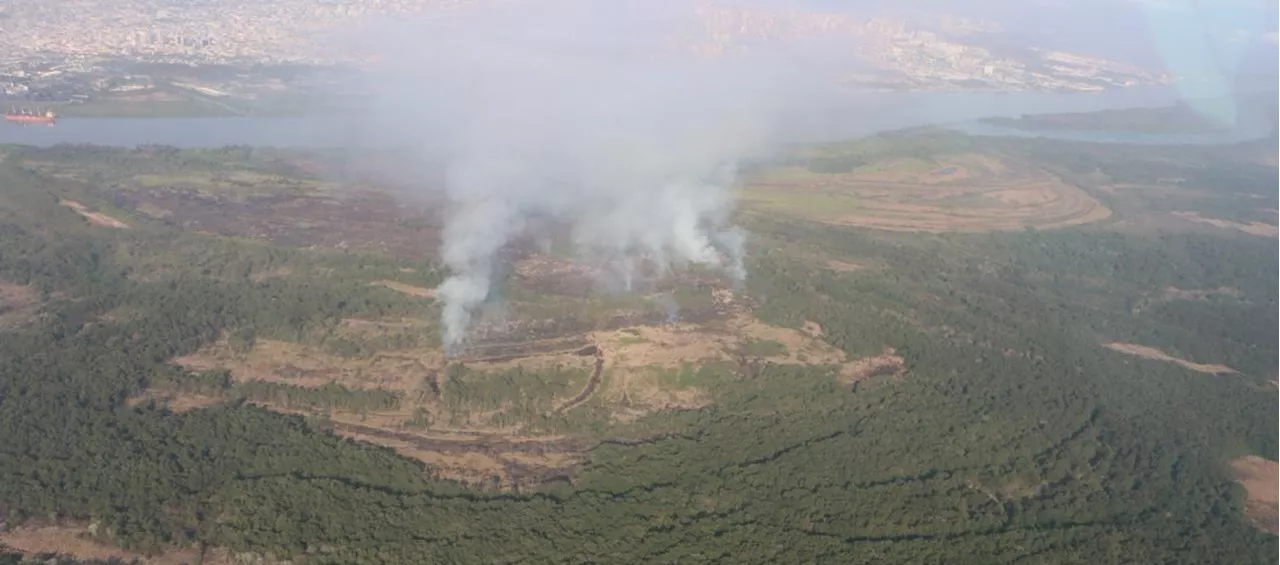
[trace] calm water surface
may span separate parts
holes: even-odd
[[[997,116],[1015,117],[1025,114],[1097,111],[1107,109],[1169,106],[1178,99],[1170,88],[1132,88],[1093,93],[958,93],[930,92],[884,93],[852,93],[827,107],[789,122],[785,135],[793,142],[816,142],[851,138],[910,127],[941,124],[975,135],[1003,135],[1049,137],[1087,141],[1150,143],[1228,143],[1266,135],[1269,123],[1231,133],[1198,136],[1056,131],[1028,131],[977,124],[979,118]],[[202,118],[67,118],[53,127],[0,124],[0,142],[46,146],[61,143],[84,143],[119,146],[161,144],[182,147],[216,147],[226,145],[243,145],[289,147],[392,147],[400,144],[386,132],[403,130],[372,118],[350,117],[267,118],[237,117]]]

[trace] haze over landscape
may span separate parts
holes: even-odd
[[[725,0],[430,2],[423,0],[0,0],[0,259],[0,564],[695,563],[1271,563],[1280,549],[1280,418],[1277,5],[1254,0],[933,1]]]
[[[486,10],[437,26],[410,24],[395,45],[402,59],[392,63],[394,92],[415,94],[377,107],[391,117],[380,122],[376,132],[415,143],[428,162],[444,164],[444,194],[451,208],[442,233],[441,257],[452,274],[437,291],[444,311],[445,346],[460,346],[473,311],[489,297],[500,250],[518,239],[543,238],[547,244],[572,246],[575,258],[607,269],[616,289],[629,292],[650,286],[647,276],[668,274],[672,265],[692,264],[722,267],[737,281],[743,280],[743,233],[727,223],[732,210],[730,188],[737,163],[765,149],[774,120],[819,95],[798,67],[814,59],[801,52],[756,54],[737,60],[708,63],[662,52],[664,44],[681,40],[672,30],[696,28],[698,21],[686,12],[660,2],[603,7],[580,2],[556,2],[536,6]]]

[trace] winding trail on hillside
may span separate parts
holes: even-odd
[[[576,407],[589,400],[596,390],[601,381],[604,362],[604,358],[603,349],[598,345],[594,345],[595,362],[593,371],[583,389],[574,397],[564,403],[554,410],[554,413],[558,415]]]

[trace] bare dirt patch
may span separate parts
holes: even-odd
[[[72,556],[78,559],[115,559],[130,560],[139,558],[143,556],[92,540],[84,528],[56,526],[44,527],[19,527],[0,533],[0,542],[26,554],[55,553]]]
[[[773,327],[754,318],[748,301],[727,290],[712,290],[711,322],[631,325],[615,329],[560,334],[548,329],[550,338],[522,339],[524,328],[504,341],[493,335],[470,348],[468,357],[446,361],[439,350],[389,350],[358,357],[341,357],[314,346],[260,339],[247,351],[236,352],[223,340],[173,362],[197,370],[227,368],[236,383],[254,380],[317,388],[333,383],[356,389],[392,391],[400,399],[397,407],[358,411],[281,405],[275,399],[254,402],[277,411],[325,416],[336,432],[349,438],[383,445],[424,463],[442,477],[502,488],[528,485],[572,476],[584,450],[598,440],[537,434],[540,418],[586,411],[588,418],[604,418],[613,423],[629,422],[656,412],[700,409],[713,401],[709,379],[732,372],[741,375],[759,363],[837,365],[844,383],[884,374],[903,374],[903,361],[889,350],[879,357],[853,360],[821,339],[823,329],[813,322],[800,329]],[[419,320],[346,320],[342,321],[342,330],[364,332],[396,331],[423,323]],[[205,404],[212,399],[179,397],[163,399],[174,409]],[[537,388],[511,387],[507,379],[533,378],[529,371],[539,371]],[[494,399],[481,392],[491,385],[505,397]],[[519,368],[527,377],[502,375]]]
[[[713,292],[719,310],[726,314],[726,320],[713,325],[671,324],[663,326],[641,326],[606,332],[595,332],[590,335],[606,353],[606,370],[612,377],[596,394],[613,407],[615,420],[626,421],[657,411],[700,408],[712,400],[698,385],[674,386],[662,379],[663,372],[717,362],[732,362],[741,367],[756,362],[801,365],[839,365],[842,382],[850,383],[879,374],[903,374],[903,360],[888,349],[884,355],[865,359],[849,359],[844,352],[821,340],[822,328],[812,321],[799,330],[768,325],[755,318],[748,307],[726,289]],[[765,354],[749,353],[750,342],[772,344],[776,352]]]
[[[1234,472],[1236,479],[1246,490],[1246,514],[1251,523],[1260,530],[1273,534],[1280,534],[1280,521],[1277,516],[1280,511],[1280,493],[1278,487],[1278,476],[1280,476],[1280,464],[1276,461],[1250,455],[1231,460],[1230,466]]]
[[[527,286],[548,294],[575,296],[588,296],[597,287],[596,268],[542,253],[525,251],[522,258],[515,262],[513,269],[517,278]]]
[[[0,533],[0,543],[27,555],[54,554],[73,557],[79,560],[97,559],[102,560],[117,559],[127,563],[135,561],[143,565],[183,565],[193,563],[204,563],[210,565],[230,565],[237,562],[230,552],[218,549],[207,551],[202,559],[198,551],[191,548],[177,549],[150,556],[128,551],[93,539],[92,533],[96,526],[47,525],[43,526],[26,526],[11,528]]]
[[[1149,359],[1173,363],[1193,371],[1211,374],[1233,374],[1238,372],[1233,369],[1222,364],[1201,364],[1174,357],[1156,348],[1147,346],[1117,342],[1103,343],[1106,348],[1123,353]]]
[[[381,280],[370,283],[372,285],[380,286],[411,296],[419,298],[434,298],[435,294],[434,289],[411,285],[388,280]]]
[[[195,354],[176,358],[171,361],[192,370],[228,369],[236,382],[255,380],[315,388],[334,383],[353,389],[379,389],[410,392],[418,390],[424,379],[428,379],[444,365],[442,352],[411,350],[378,352],[366,358],[350,358],[329,354],[319,348],[290,342],[271,340],[258,340],[249,352],[242,354],[232,351],[225,341],[220,341],[200,350]]]
[[[828,269],[838,272],[853,272],[863,270],[866,266],[857,263],[846,261],[831,259],[825,262]]]
[[[894,231],[949,232],[1011,231],[1032,227],[1040,229],[1060,228],[1100,221],[1110,216],[1111,211],[1078,188],[1063,184],[1042,181],[1038,184],[992,190],[988,187],[969,187],[933,191],[928,194],[917,194],[917,203],[881,199],[866,213],[849,214],[835,219],[836,223]]]
[[[0,330],[17,328],[33,320],[39,312],[40,306],[40,299],[39,292],[31,285],[17,285],[0,281]]]
[[[423,415],[432,421],[442,421],[454,410],[443,403],[450,389],[440,382],[446,363],[440,350],[384,350],[367,357],[348,358],[332,355],[316,347],[282,341],[258,340],[248,352],[236,353],[224,340],[206,347],[192,355],[176,358],[172,362],[194,370],[229,369],[235,383],[254,381],[273,382],[314,389],[335,383],[352,390],[381,390],[395,392],[401,400],[398,408],[359,412],[343,409],[299,408],[282,405],[273,400],[257,400],[252,403],[281,412],[323,416],[332,422],[335,434],[389,447],[408,457],[423,461],[440,477],[493,487],[495,476],[501,488],[530,485],[563,476],[579,459],[576,446],[548,447],[540,444],[563,442],[562,436],[530,436],[521,425],[495,426],[492,418],[513,406],[505,405],[489,412],[463,409],[463,417],[453,419],[454,429],[442,426],[412,427],[408,424]],[[156,399],[176,411],[217,403],[223,399],[197,395],[149,391],[134,402]],[[398,322],[348,319],[343,323],[363,328],[416,324],[412,321]],[[518,366],[510,361],[488,362],[466,362],[471,369],[498,371]],[[544,363],[553,359],[535,359]]]
[[[964,154],[944,157],[937,159],[899,158],[887,159],[859,167],[851,172],[863,180],[880,182],[926,184],[942,184],[975,179],[985,179],[1004,174],[1008,169],[1007,165],[999,159],[979,154]]]
[[[92,224],[100,226],[118,229],[127,229],[131,227],[126,223],[103,213],[90,211],[86,206],[81,203],[76,201],[63,199],[59,201],[59,204],[67,207],[84,217]]]
[[[1280,229],[1275,225],[1259,222],[1242,223],[1206,217],[1196,212],[1172,212],[1171,215],[1189,221],[1221,228],[1237,230],[1251,235],[1274,238],[1280,235]]]
[[[1244,295],[1237,289],[1224,286],[1214,289],[1182,289],[1171,286],[1165,288],[1162,293],[1161,298],[1166,301],[1179,300],[1206,300],[1215,296],[1225,296],[1235,298],[1240,298]]]
[[[136,406],[153,401],[175,413],[180,413],[217,404],[222,402],[226,399],[220,397],[188,393],[180,394],[167,393],[159,391],[148,391],[141,395],[131,398],[126,402],[130,406]]]
[[[866,379],[882,376],[900,377],[906,373],[906,367],[905,360],[896,354],[895,349],[886,347],[880,355],[860,359],[844,364],[841,369],[840,375],[842,383],[850,385]]]
[[[173,216],[173,212],[148,203],[139,204],[135,211],[155,219],[165,219]]]
[[[745,189],[745,199],[754,208],[780,212],[827,223],[894,231],[961,232],[1012,231],[1030,227],[1041,229],[1060,228],[1096,222],[1111,217],[1111,210],[1084,191],[1043,170],[1028,167],[1014,168],[990,157],[969,156],[943,168],[919,171],[894,161],[848,173],[815,174],[798,167],[778,169],[751,181]]]
[[[471,434],[444,434],[385,429],[349,423],[336,423],[334,432],[349,438],[389,447],[403,455],[426,463],[436,476],[471,484],[507,488],[530,486],[568,476],[582,460],[581,452],[589,445],[559,436],[535,437]]]

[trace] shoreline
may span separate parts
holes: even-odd
[[[1135,88],[1086,93],[1008,92],[939,92],[917,91],[890,93],[858,91],[816,103],[802,114],[778,124],[777,138],[780,143],[821,143],[853,139],[890,131],[929,126],[957,129],[971,135],[1029,135],[1077,140],[1080,132],[1069,131],[1023,130],[1012,128],[978,128],[973,124],[985,118],[1044,114],[1087,113],[1111,110],[1154,109],[1172,106],[1179,101],[1175,90]],[[363,113],[332,110],[325,112],[273,116],[264,115],[181,117],[68,117],[52,127],[22,127],[12,124],[0,124],[0,144],[47,146],[66,143],[111,146],[166,145],[182,148],[219,147],[230,145],[319,148],[402,148],[401,140],[387,138],[385,126],[403,118],[388,112]],[[1263,137],[1264,132],[1230,132],[1238,137]],[[1112,137],[1128,137],[1131,132],[1120,132]],[[1107,141],[1090,132],[1096,140]]]

